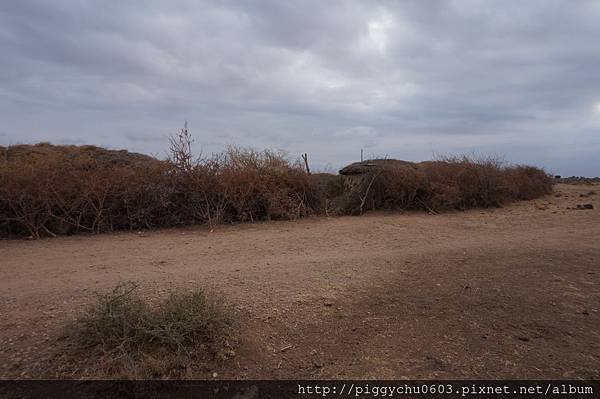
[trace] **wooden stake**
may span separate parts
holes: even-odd
[[[302,155],[303,161],[304,159],[307,174],[311,175],[308,162],[307,153],[306,153]]]

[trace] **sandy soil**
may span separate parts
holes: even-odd
[[[35,241],[0,241],[0,378],[66,377],[48,364],[62,350],[62,327],[94,298],[94,292],[110,289],[120,281],[131,279],[141,282],[144,295],[156,298],[171,289],[201,285],[222,290],[240,313],[242,341],[235,357],[198,377],[250,378],[600,378],[600,186],[558,185],[552,196],[499,209],[432,215],[421,213],[371,214],[360,217],[312,218],[294,222],[276,222],[220,227],[211,232],[204,227],[94,236],[77,236]],[[594,203],[594,210],[568,209],[583,203]],[[595,190],[598,195],[579,197]]]

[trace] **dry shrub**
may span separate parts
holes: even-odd
[[[263,219],[295,219],[307,215],[310,210],[307,193],[310,189],[309,178],[299,163],[292,163],[287,160],[284,154],[268,150],[260,151],[246,150],[235,147],[230,147],[223,156],[220,177],[224,192],[229,201],[231,212],[230,219],[242,221],[251,221]]]
[[[340,208],[340,204],[336,202],[336,199],[343,198],[344,190],[343,184],[341,176],[327,173],[314,173],[309,176],[309,182],[310,188],[307,192],[309,202],[316,213],[331,215],[335,215]]]
[[[552,177],[539,168],[523,165],[519,165],[510,169],[507,177],[512,185],[514,198],[521,200],[527,200],[536,198],[549,193],[552,191],[553,181]]]
[[[183,293],[175,292],[163,301],[155,305],[151,305],[143,300],[137,292],[138,285],[132,282],[118,284],[111,292],[97,296],[97,301],[73,323],[68,326],[65,332],[65,339],[73,345],[70,355],[81,367],[85,367],[94,374],[134,378],[179,377],[203,368],[210,361],[227,359],[234,354],[233,349],[237,341],[235,332],[237,323],[232,312],[225,303],[221,295],[201,290]],[[88,351],[85,359],[78,359],[82,350]]]
[[[166,166],[159,161],[142,165],[119,165],[107,164],[92,159],[63,157],[59,156],[30,160],[19,160],[0,163],[0,206],[6,214],[0,235],[29,235],[35,239],[45,235],[70,234],[81,231],[94,232],[111,231],[116,229],[150,227],[154,225],[164,225],[163,219],[156,213],[164,211],[166,191],[171,183],[165,178]]]
[[[149,158],[140,163],[110,162],[96,158],[88,152],[71,153],[64,151],[51,151],[44,145],[44,156],[18,157],[0,162],[0,236],[19,236],[28,235],[34,238],[51,235],[177,226],[188,224],[215,224],[275,219],[295,219],[313,212],[310,201],[314,201],[309,178],[299,163],[290,162],[284,154],[268,150],[260,152],[232,147],[224,153],[205,158],[193,159],[190,148],[190,137],[185,128],[171,143],[172,156],[167,162]]]
[[[497,206],[516,200],[536,198],[551,191],[553,181],[543,170],[528,166],[507,166],[495,158],[456,157],[414,164],[407,162],[385,162],[366,173],[350,176],[352,184],[348,185],[349,178],[325,174],[308,175],[299,161],[292,162],[282,153],[270,150],[258,151],[234,147],[210,157],[192,157],[190,133],[185,128],[171,138],[171,157],[165,161],[120,151],[112,152],[96,147],[52,146],[48,144],[19,147],[17,152],[5,150],[6,157],[0,157],[0,236],[30,236],[34,238],[51,235],[164,227],[194,224],[216,224],[278,219],[296,219],[313,213],[338,214],[358,214],[375,209],[419,209],[434,212],[445,210]]]
[[[478,158],[464,156],[420,163],[413,165],[395,165],[391,163],[383,163],[369,172],[356,177],[351,177],[356,183],[344,195],[346,199],[342,213],[351,214],[360,214],[367,210],[384,209],[417,209],[435,212],[444,210],[495,207],[517,200],[537,198],[552,191],[552,178],[541,169],[529,166],[507,166],[496,158]]]
[[[181,220],[174,211],[173,197],[176,189],[175,182],[169,175],[170,167],[167,163],[153,163],[143,167],[125,167],[112,170],[112,178],[111,182],[113,195],[109,204],[110,225],[111,229],[138,229],[177,225]]]
[[[503,166],[502,162],[496,158],[477,158],[464,156],[455,158],[447,158],[442,160],[419,164],[421,168],[427,176],[430,185],[429,196],[426,201],[429,207],[436,210],[451,209],[464,209],[482,207],[500,206],[504,203],[512,201],[517,199],[512,191],[511,172],[512,168]]]
[[[51,217],[48,211],[46,197],[52,186],[48,184],[54,175],[54,168],[46,168],[37,173],[37,168],[22,162],[17,162],[12,164],[0,163],[0,206],[2,217],[2,232],[6,234],[12,232],[16,234],[29,234],[34,237],[39,237],[47,227],[46,226]]]
[[[385,165],[381,170],[379,175],[375,177],[372,188],[372,200],[377,208],[390,209],[409,209],[418,204],[427,188],[427,183],[425,175],[419,170],[409,166],[404,166],[394,167],[391,165]]]

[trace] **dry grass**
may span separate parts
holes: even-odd
[[[73,344],[73,360],[81,363],[81,350],[87,351],[83,367],[93,375],[133,378],[161,378],[182,377],[201,369],[210,361],[223,360],[233,355],[236,342],[235,319],[232,312],[225,304],[220,295],[201,290],[184,293],[175,292],[162,302],[152,307],[137,294],[137,284],[128,282],[120,284],[108,293],[99,295],[98,299],[91,307],[66,329],[65,338]]]

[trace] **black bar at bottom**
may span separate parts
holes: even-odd
[[[253,380],[237,381],[227,381],[163,380],[159,381],[53,380],[0,380],[0,399],[32,398],[111,398],[234,398],[238,399],[289,398],[305,399],[320,398],[469,398],[483,399],[488,398],[565,398],[600,398],[600,380],[431,380],[420,381],[412,380],[367,380],[286,380],[264,381]]]

